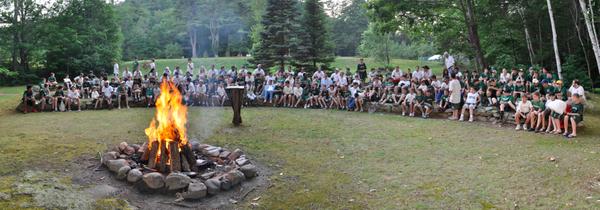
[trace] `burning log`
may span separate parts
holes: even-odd
[[[188,161],[185,155],[181,154],[180,153],[181,157],[181,164],[183,172],[190,172],[191,170],[190,171],[190,166]]]
[[[160,161],[158,166],[158,170],[161,172],[167,172],[167,162],[169,158],[168,155],[167,151],[166,142],[164,142],[160,147],[161,152],[160,157]]]
[[[154,141],[150,144],[151,146],[150,151],[148,155],[147,156],[149,162],[148,163],[148,167],[154,169],[156,168],[156,158],[159,147],[159,142],[155,141]]]
[[[178,141],[171,141],[169,145],[169,154],[171,162],[170,163],[170,168],[171,172],[181,172],[181,158],[179,150]]]

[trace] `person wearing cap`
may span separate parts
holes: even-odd
[[[554,86],[550,85],[548,80],[544,79],[543,81],[542,79],[542,84],[541,93],[545,95],[552,94],[556,93],[555,92],[555,90]]]
[[[538,92],[540,91],[540,87],[539,80],[535,78],[534,79],[526,85],[527,92],[530,93]]]
[[[568,92],[567,88],[563,86],[563,84],[562,80],[557,80],[555,83],[556,91],[560,93],[561,94],[561,98],[563,101],[567,101],[568,99]]]

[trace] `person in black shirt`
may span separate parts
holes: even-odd
[[[24,113],[32,112],[36,112],[35,108],[34,107],[35,103],[35,99],[33,97],[32,85],[27,85],[26,90],[23,94],[23,99],[24,109]]]
[[[357,72],[360,78],[360,80],[364,82],[366,80],[367,76],[367,67],[365,63],[363,58],[361,58],[359,64],[357,66]]]

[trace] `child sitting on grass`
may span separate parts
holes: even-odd
[[[583,116],[584,106],[581,102],[581,96],[577,93],[576,93],[571,96],[571,110],[570,112],[565,114],[564,119],[564,125],[565,131],[563,135],[568,138],[575,138],[577,135],[577,124],[582,121],[583,121]],[[570,133],[568,132],[569,128],[569,124],[570,122],[572,132]]]
[[[469,110],[470,117],[469,118],[469,122],[473,122],[474,120],[474,113],[478,103],[480,102],[480,97],[479,93],[475,90],[475,87],[470,87],[469,91],[466,96],[465,103],[462,108],[462,109],[459,121],[464,121],[464,115],[467,109]]]

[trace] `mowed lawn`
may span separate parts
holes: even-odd
[[[597,108],[586,113],[586,127],[574,141],[567,141],[562,137],[514,131],[509,125],[501,128],[490,124],[450,122],[446,120],[409,118],[396,115],[359,113],[339,111],[272,108],[246,108],[242,110],[243,126],[238,128],[230,126],[232,114],[230,108],[204,108],[192,107],[189,113],[189,135],[209,143],[232,149],[241,148],[252,158],[272,170],[272,186],[260,195],[259,207],[266,209],[472,209],[490,208],[511,209],[517,207],[523,209],[590,209],[600,207],[600,113]],[[28,179],[21,178],[28,172],[41,171],[56,177],[70,187],[71,174],[64,169],[79,167],[74,161],[83,156],[93,156],[122,141],[141,143],[146,140],[143,129],[147,127],[153,114],[154,109],[136,108],[125,110],[22,114],[4,110],[0,115],[0,192],[12,196],[8,199],[0,199],[0,209],[36,207],[36,201],[29,195],[19,193],[15,186]],[[250,208],[251,197],[236,206],[240,208]],[[10,99],[0,98],[7,101],[18,100],[17,95]],[[600,107],[595,95],[595,107]]]
[[[207,69],[214,64],[218,70],[221,66],[225,66],[228,70],[233,64],[240,68],[244,65],[251,66],[255,66],[249,63],[249,58],[243,57],[221,57],[219,58],[194,58],[193,61],[196,69],[204,65]],[[390,63],[393,66],[400,66],[405,71],[409,68],[414,70],[417,65],[422,66],[427,65],[432,68],[433,72],[438,74],[442,72],[442,67],[440,62],[423,61],[402,59],[392,59]],[[172,69],[179,65],[181,69],[185,70],[187,66],[187,59],[157,59],[156,62],[158,72],[162,73],[165,67],[169,67]],[[346,67],[350,68],[352,72],[356,71],[356,66],[360,58],[356,57],[336,57],[335,61],[330,66],[335,68],[339,68],[345,70]],[[376,61],[370,58],[365,58],[365,62],[369,69],[372,68],[384,67],[386,65],[382,62]],[[125,66],[133,70],[133,62],[129,61],[129,62],[120,63],[121,71],[123,71]],[[149,62],[149,58],[144,60],[140,60],[140,63]],[[143,70],[146,72],[149,70]]]

